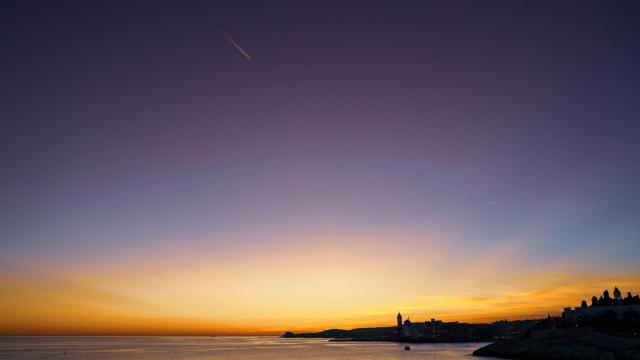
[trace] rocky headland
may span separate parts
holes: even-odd
[[[507,339],[502,339],[476,350],[473,354],[477,356],[483,356],[513,359],[586,360],[640,360],[640,338],[634,337],[616,336],[600,332],[594,328],[579,328],[553,329],[536,330],[519,337]]]

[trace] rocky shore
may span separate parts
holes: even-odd
[[[515,338],[501,340],[476,350],[473,354],[477,356],[484,356],[514,359],[584,360],[640,360],[640,338],[634,337],[615,336],[595,331],[589,328],[555,329],[550,329],[534,331],[527,335]]]

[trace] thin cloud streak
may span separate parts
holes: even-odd
[[[252,57],[235,41],[228,35],[226,33],[225,36],[230,43],[239,51],[240,51],[247,60],[252,61]]]

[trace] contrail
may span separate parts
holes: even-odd
[[[241,48],[239,44],[234,41],[229,35],[225,34],[225,36],[229,42],[231,42],[237,50],[239,50],[247,60],[251,61],[252,59],[252,58],[245,50]]]

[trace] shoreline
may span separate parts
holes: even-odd
[[[640,360],[640,338],[614,335],[601,332],[591,328],[569,328],[565,329],[548,329],[533,331],[530,335],[507,339],[502,339],[473,351],[473,356],[515,359],[581,360]]]
[[[411,344],[439,344],[474,343],[491,343],[493,340],[476,339],[454,340],[417,340],[407,339],[403,340],[383,339],[363,339],[341,338],[334,339],[329,339],[328,342],[376,342],[395,343],[402,344],[406,343]],[[325,338],[318,338],[306,337],[312,339],[327,339]]]

